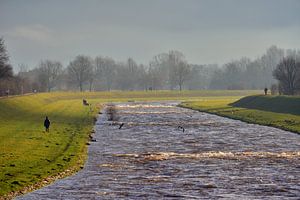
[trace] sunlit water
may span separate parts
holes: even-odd
[[[175,107],[173,103],[129,103],[117,105],[119,120],[113,122],[107,121],[107,115],[101,115],[98,120],[96,126],[95,142],[90,143],[88,160],[83,170],[73,176],[60,180],[49,186],[21,197],[25,199],[162,199],[275,199],[300,199],[300,136],[296,134],[269,127],[255,125],[181,108]],[[182,126],[185,130],[184,132],[177,126]],[[125,123],[120,130],[119,125]]]

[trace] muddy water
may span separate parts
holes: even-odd
[[[269,127],[249,124],[208,114],[181,108],[175,107],[173,103],[130,103],[117,105],[118,120],[113,122],[108,121],[106,115],[100,115],[96,125],[96,133],[94,137],[97,141],[90,144],[89,149],[89,157],[84,169],[75,175],[58,181],[51,185],[22,197],[19,199],[162,199],[296,199],[300,199],[300,135],[295,134]],[[125,123],[120,130],[119,125]]]

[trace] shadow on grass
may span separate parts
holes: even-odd
[[[255,96],[248,96],[241,99],[233,103],[229,104],[230,106],[235,107],[242,108],[253,109],[272,112],[296,115],[300,115],[300,97],[298,96],[271,96],[257,95]]]

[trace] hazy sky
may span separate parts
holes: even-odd
[[[53,59],[62,61],[65,65],[78,54],[94,56],[100,55],[113,57],[118,60],[124,60],[129,57],[133,57],[138,62],[147,64],[154,55],[174,49],[183,52],[190,63],[217,63],[221,64],[230,60],[244,56],[255,58],[261,55],[267,48],[273,44],[283,48],[300,49],[300,0],[25,0],[0,0],[0,36],[4,37],[11,58],[11,62],[15,67],[21,62],[33,67],[42,59]]]

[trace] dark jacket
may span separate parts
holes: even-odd
[[[50,125],[50,121],[47,117],[44,122],[44,126],[47,128],[49,128]]]

